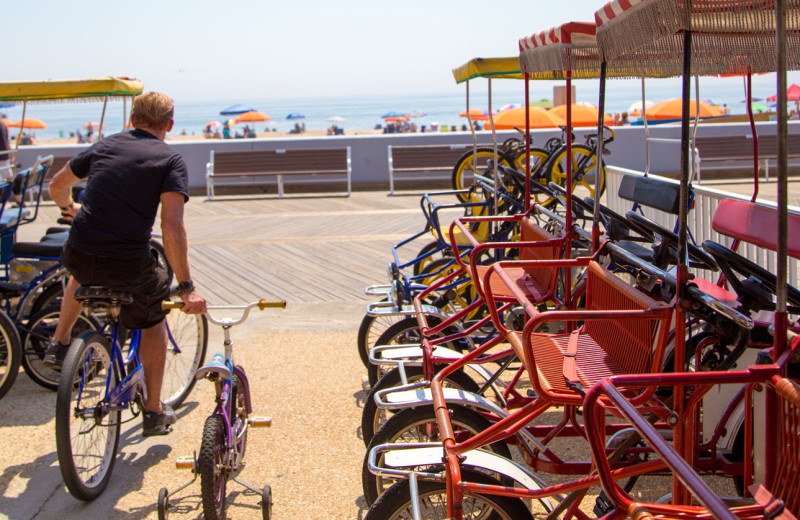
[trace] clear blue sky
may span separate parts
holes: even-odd
[[[271,1],[267,0],[140,0],[135,2],[101,1],[28,0],[6,5],[3,32],[6,50],[1,77],[7,80],[68,79],[113,75],[128,75],[143,80],[146,90],[160,90],[179,100],[193,100],[362,94],[464,91],[455,85],[450,69],[472,58],[517,55],[518,38],[571,20],[591,21],[602,0],[505,0],[497,2],[482,0],[338,0]]]
[[[593,21],[594,12],[604,0],[502,0],[494,3],[486,0],[338,0],[271,1],[267,0],[139,0],[135,2],[102,1],[27,0],[6,5],[3,29],[6,50],[1,77],[7,80],[73,79],[111,75],[130,76],[142,80],[146,90],[163,91],[179,101],[412,93],[463,92],[463,86],[456,86],[450,70],[472,58],[518,55],[518,38],[570,21]]]

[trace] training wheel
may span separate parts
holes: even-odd
[[[167,488],[163,487],[159,490],[157,509],[158,515],[159,520],[167,520],[170,505],[169,504],[168,492]]]
[[[262,495],[262,515],[264,520],[270,520],[271,516],[272,502],[272,496],[271,487],[268,485],[263,488]]]

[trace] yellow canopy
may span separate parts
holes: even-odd
[[[78,80],[54,80],[23,82],[0,82],[0,101],[23,101],[32,102],[74,99],[101,100],[107,97],[124,96],[135,96],[143,92],[143,84],[139,81],[134,79],[121,77],[107,77],[98,79]]]
[[[500,77],[514,79],[524,79],[524,74],[520,73],[519,57],[498,58],[475,58],[452,70],[457,83],[461,83],[468,80],[478,77]]]

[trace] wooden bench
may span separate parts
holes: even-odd
[[[700,167],[709,163],[751,161],[748,163],[752,166],[753,156],[753,138],[748,135],[738,135],[734,136],[698,136],[695,140],[695,147],[698,152],[700,160]],[[776,161],[778,155],[777,144],[777,135],[758,135],[759,168],[763,167],[766,180],[769,180],[769,167],[770,161]],[[788,159],[800,159],[800,134],[788,134],[787,139]],[[734,168],[741,165],[733,164]]]
[[[336,176],[347,182],[347,196],[351,195],[351,148],[292,149],[258,150],[220,152],[210,151],[210,160],[206,165],[207,199],[213,201],[215,184],[238,185],[254,185],[256,184],[245,180],[260,177],[276,177],[279,197],[283,197],[283,182],[285,176],[303,176],[305,183],[318,176]]]
[[[395,179],[395,174],[408,174],[415,173],[422,174],[434,172],[451,172],[459,158],[469,151],[473,147],[469,145],[416,145],[398,146],[388,145],[388,159],[390,186],[390,194],[394,195]],[[430,179],[430,176],[419,176],[408,180]]]

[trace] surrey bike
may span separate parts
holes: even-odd
[[[213,412],[205,421],[199,456],[177,458],[176,465],[179,469],[191,469],[194,477],[171,493],[165,487],[160,489],[158,499],[158,518],[164,520],[170,508],[169,497],[189,486],[200,476],[204,519],[217,520],[225,517],[227,479],[231,479],[248,489],[261,495],[263,518],[268,519],[271,515],[271,488],[268,484],[260,491],[237,477],[244,466],[243,460],[249,427],[271,426],[270,418],[249,416],[252,410],[248,379],[242,366],[234,364],[233,353],[233,343],[230,333],[231,327],[245,322],[252,308],[285,308],[286,301],[267,302],[262,300],[248,305],[208,307],[208,310],[227,311],[234,310],[243,311],[238,319],[216,319],[207,313],[206,317],[211,322],[222,327],[224,334],[224,354],[216,354],[212,361],[195,372],[194,379],[207,379],[214,382],[216,391],[216,406]],[[177,302],[165,302],[164,307],[168,309],[180,308],[184,304]]]
[[[82,286],[76,291],[75,298],[83,304],[84,312],[96,315],[102,313],[107,320],[101,330],[84,332],[72,342],[62,367],[56,400],[55,421],[58,460],[63,479],[70,493],[79,500],[90,501],[98,497],[108,484],[116,458],[121,425],[135,419],[143,412],[146,392],[144,374],[139,358],[141,330],[132,330],[127,351],[122,350],[126,334],[118,320],[121,306],[133,301],[130,293],[109,290],[99,286]],[[163,402],[175,408],[187,397],[195,383],[194,372],[203,362],[207,345],[207,322],[205,316],[170,312],[167,317],[168,350],[162,392]],[[123,419],[124,410],[131,411],[132,418]]]

